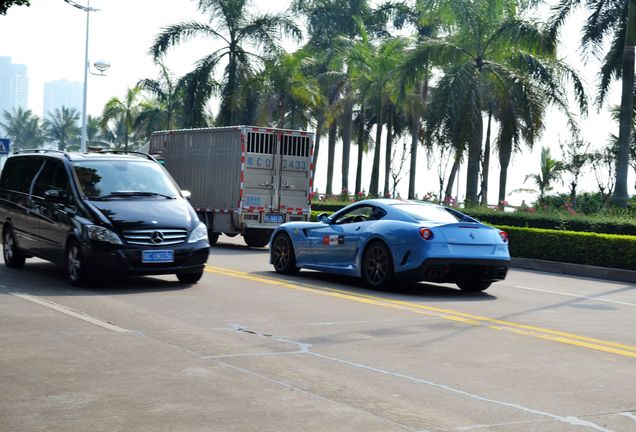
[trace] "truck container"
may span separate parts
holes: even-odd
[[[211,245],[215,243],[221,233],[231,236],[241,234],[249,247],[261,247],[266,245],[274,228],[284,222],[310,220],[310,194],[314,184],[312,179],[314,134],[310,132],[249,126],[158,131],[152,134],[148,151],[159,158],[180,186],[191,193],[191,202],[200,218],[207,226]]]

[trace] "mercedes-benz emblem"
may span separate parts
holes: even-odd
[[[163,242],[164,238],[163,234],[159,231],[155,231],[152,233],[151,240],[154,244],[159,244]]]

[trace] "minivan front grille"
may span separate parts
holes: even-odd
[[[180,244],[186,241],[187,235],[187,230],[183,229],[142,229],[138,230],[124,230],[122,233],[124,238],[128,244],[150,246],[164,246]]]

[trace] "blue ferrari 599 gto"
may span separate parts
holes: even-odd
[[[447,282],[456,284],[464,291],[484,291],[494,282],[505,278],[509,267],[508,235],[504,232],[484,224],[454,209],[430,203],[385,199],[372,199],[354,203],[329,216],[321,214],[318,222],[293,222],[282,224],[273,232],[270,247],[270,261],[278,273],[291,274],[303,268],[359,277],[369,286],[375,288],[388,287],[395,277],[416,281]]]

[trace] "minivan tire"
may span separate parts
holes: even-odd
[[[204,270],[200,268],[200,270],[184,272],[180,272],[176,274],[178,280],[182,283],[194,284],[196,283],[202,278]]]
[[[77,286],[81,286],[85,285],[89,282],[90,278],[80,246],[77,241],[72,240],[68,244],[66,254],[66,264],[67,274],[71,285]]]
[[[7,267],[14,268],[21,268],[24,266],[26,257],[22,251],[18,248],[11,228],[7,228],[4,232],[3,241],[3,254],[5,263]]]

